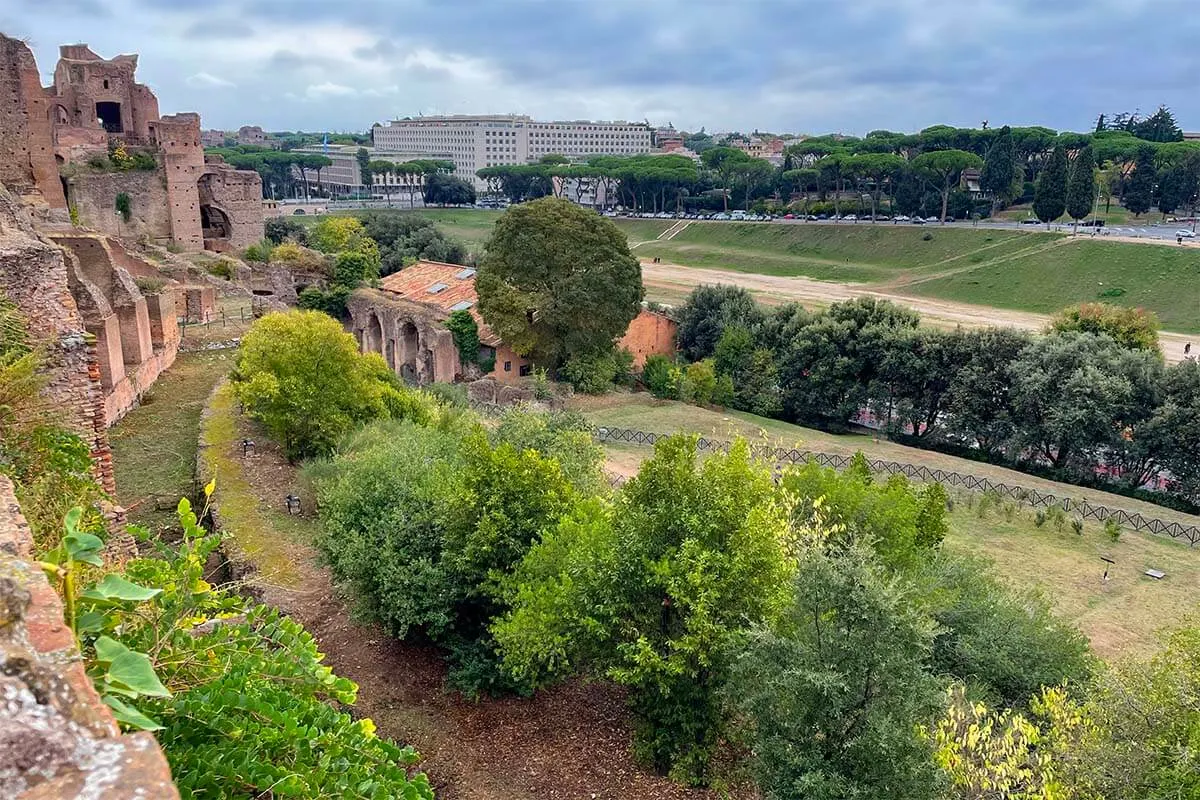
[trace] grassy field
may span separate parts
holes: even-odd
[[[865,223],[817,224],[693,223],[667,242],[655,241],[675,220],[617,220],[616,225],[625,231],[638,256],[686,266],[856,284],[900,295],[914,295],[984,306],[1043,313],[1053,312],[1071,303],[1097,300],[1147,308],[1157,313],[1165,330],[1200,333],[1200,249],[1078,239],[1044,231],[977,229],[964,225],[915,227]],[[428,209],[415,211],[432,219],[448,235],[464,243],[478,254],[502,211],[462,209]]]
[[[694,223],[669,241],[639,247],[640,256],[659,256],[668,261],[688,266],[723,269],[783,276],[804,276],[821,280],[867,283],[885,282],[901,275],[915,275],[980,263],[1059,239],[1057,234],[942,228],[924,229],[908,226],[857,224],[820,225],[812,224]]]
[[[179,498],[192,495],[201,411],[211,390],[232,366],[233,351],[181,354],[173,365],[143,397],[142,404],[127,414],[109,433],[119,503],[128,509],[130,520],[155,530],[175,527],[174,509]]]
[[[1126,305],[1143,306],[1156,312],[1165,329],[1183,332],[1200,332],[1200,251],[1165,246],[1077,239],[1053,248],[1018,256],[1002,263],[983,263],[972,270],[948,275],[900,289],[901,292],[983,305],[1048,313],[1074,302],[1102,300]]]
[[[465,244],[471,252],[478,253],[491,234],[494,224],[504,212],[492,210],[445,208],[418,209],[410,212],[402,208],[397,208],[395,213],[414,213],[432,219],[446,235]],[[617,226],[625,232],[631,244],[654,239],[673,224],[676,220],[614,219]],[[302,221],[308,224],[318,221],[321,217],[305,217]]]
[[[1098,654],[1105,657],[1155,651],[1158,631],[1179,621],[1182,614],[1200,612],[1200,552],[1165,537],[1126,531],[1114,544],[1095,520],[1085,522],[1082,534],[1075,534],[1069,523],[1057,530],[1051,523],[1036,526],[1032,509],[1010,501],[981,509],[979,496],[951,488],[955,502],[947,548],[987,557],[1001,576],[1017,588],[1038,590],[1051,600],[1060,616],[1076,624],[1091,640]],[[777,445],[797,445],[809,449],[848,454],[860,449],[870,457],[920,464],[979,475],[1156,516],[1195,524],[1198,518],[1112,494],[1047,481],[1005,469],[881,441],[865,435],[836,436],[738,412],[716,412],[638,395],[580,399],[576,405],[595,423],[661,432],[692,431],[727,439],[736,435]],[[631,476],[653,451],[646,446],[615,442],[605,446],[608,470]],[[1143,575],[1151,567],[1168,573],[1161,581]],[[1105,564],[1101,556],[1114,559],[1108,581],[1102,580]]]

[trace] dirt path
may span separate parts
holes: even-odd
[[[907,296],[899,291],[883,291],[860,284],[848,284],[818,281],[801,277],[783,277],[733,271],[696,268],[669,263],[655,263],[650,259],[641,259],[644,284],[652,296],[657,288],[671,298],[687,295],[695,285],[722,283],[743,286],[769,304],[796,301],[808,304],[824,305],[861,296],[872,296],[894,300],[914,308],[933,324],[948,327],[959,325],[970,327],[1001,325],[1032,331],[1044,330],[1050,318],[1046,315]],[[1163,331],[1159,338],[1166,359],[1170,364],[1183,360],[1185,343],[1193,341],[1193,356],[1200,345],[1200,337]]]
[[[283,557],[289,562],[290,581],[270,580],[259,586],[263,599],[298,619],[316,638],[331,668],[360,685],[354,715],[373,718],[382,735],[413,746],[424,756],[420,766],[430,777],[439,800],[616,800],[623,797],[645,800],[715,800],[715,793],[691,790],[636,767],[631,752],[631,732],[622,689],[606,682],[573,681],[527,698],[510,698],[472,702],[444,690],[446,668],[436,647],[397,641],[378,625],[357,622],[311,543],[289,540],[280,525],[269,539],[271,551],[257,554],[264,562]],[[239,417],[232,440],[225,442],[227,469],[239,469],[269,523],[281,516],[276,499],[302,490],[296,468],[288,464],[278,447],[245,419]],[[257,442],[254,455],[242,459],[239,444],[244,436]],[[236,482],[226,478],[225,490]]]

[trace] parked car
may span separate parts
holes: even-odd
[[[914,217],[910,220],[913,224],[922,225],[926,224],[926,220],[918,216],[919,217]]]
[[[1187,230],[1178,230],[1175,235],[1179,238],[1184,238],[1191,239],[1196,237],[1195,231]]]
[[[843,217],[844,220],[851,221],[857,221],[858,218],[857,215],[852,214],[848,214]]]
[[[1042,224],[1040,220],[1034,217],[1030,217],[1020,221],[1020,224],[1025,225],[1035,225]]]
[[[783,215],[783,219],[791,220],[796,218],[794,214],[790,213]]]

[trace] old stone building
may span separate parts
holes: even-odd
[[[421,261],[382,279],[378,289],[358,289],[347,302],[351,328],[363,352],[381,353],[392,370],[410,383],[422,384],[488,377],[501,384],[512,384],[529,375],[533,366],[498,337],[482,320],[476,307],[475,270],[461,265]],[[664,315],[643,308],[616,345],[630,350],[638,367],[653,353],[674,354],[677,325]],[[477,357],[462,359],[445,324],[451,312],[469,310],[478,325],[481,350]],[[484,373],[478,364],[495,362],[490,372]]]
[[[74,209],[80,224],[105,233],[173,244],[188,250],[237,251],[262,238],[261,178],[256,172],[236,170],[217,158],[204,156],[198,115],[190,112],[161,117],[154,92],[136,80],[137,55],[121,55],[104,60],[83,44],[61,46],[52,86],[42,88],[33,56],[25,43],[0,35],[0,94],[6,99],[0,110],[0,180],[30,202],[39,202],[53,210]],[[132,154],[140,152],[153,156],[153,168],[123,168],[103,158],[118,144]],[[117,212],[119,196],[129,205],[127,214]]]

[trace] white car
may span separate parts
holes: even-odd
[[[1175,236],[1181,238],[1187,238],[1189,239],[1197,237],[1194,231],[1188,230],[1177,230]]]

